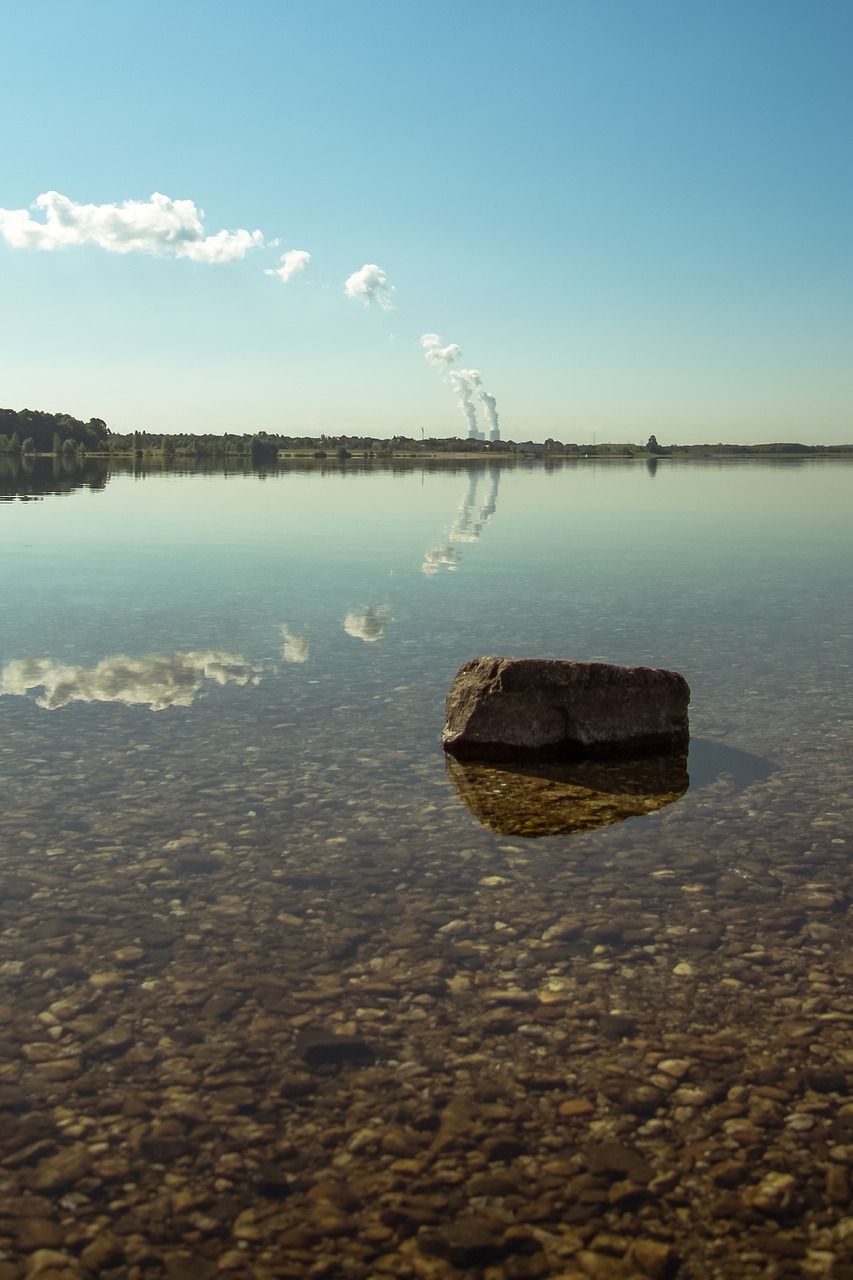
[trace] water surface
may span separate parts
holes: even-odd
[[[422,1275],[416,1254],[468,1257],[456,1238],[421,1237],[468,1213],[523,1234],[537,1276],[571,1271],[595,1231],[676,1242],[688,1277],[759,1275],[763,1176],[781,1170],[797,1213],[780,1224],[786,1257],[817,1247],[851,1263],[851,1233],[833,1234],[841,1175],[829,1181],[825,1166],[853,1079],[850,828],[853,467],[837,461],[604,464],[291,469],[268,474],[90,474],[14,481],[0,510],[0,999],[1,1190],[33,1214],[57,1212],[33,1193],[59,1187],[74,1250],[107,1222],[121,1240],[143,1236],[169,1274],[213,1275],[223,1256],[235,1275],[372,1274]],[[678,669],[692,686],[690,761],[659,779],[595,778],[600,797],[641,794],[637,815],[593,829],[496,822],[491,804],[468,804],[439,747],[444,697],[460,664],[480,654],[605,660]],[[611,1144],[633,1142],[657,1189],[639,1218]],[[315,1070],[303,1032],[316,1026],[359,1042],[351,1062]],[[346,1182],[346,1221],[325,1200],[330,1173]]]

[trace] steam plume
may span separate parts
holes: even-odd
[[[476,370],[451,371],[449,377],[467,422],[470,436],[475,435],[477,430],[476,415],[476,410],[473,399],[474,388],[476,384],[475,379],[479,380],[479,375]]]
[[[426,333],[420,339],[428,363],[446,372],[467,422],[469,438],[484,438],[483,434],[478,432],[475,396],[479,398],[485,412],[489,428],[489,436],[492,441],[500,440],[499,421],[495,397],[484,389],[480,372],[474,369],[450,369],[461,355],[461,349],[455,342],[442,347],[442,338],[436,333]]]
[[[272,276],[279,277],[283,283],[287,283],[293,276],[308,269],[312,254],[304,250],[289,250],[281,256],[282,267],[265,269],[264,273]]]
[[[344,285],[344,290],[348,297],[360,299],[367,305],[374,303],[384,310],[389,311],[394,308],[390,296],[393,291],[393,286],[389,285],[385,271],[376,264],[365,264],[362,268],[348,277]]]

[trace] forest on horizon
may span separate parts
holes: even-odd
[[[103,419],[91,418],[87,423],[64,412],[0,409],[0,455],[59,454],[69,457],[82,454],[137,455],[159,454],[163,457],[200,458],[243,457],[255,463],[271,463],[283,452],[307,453],[316,457],[381,456],[404,453],[480,453],[488,455],[517,454],[614,457],[649,456],[767,455],[786,454],[844,454],[853,452],[853,445],[809,445],[797,442],[660,444],[652,434],[645,444],[565,442],[550,438],[543,443],[530,441],[489,441],[458,437],[430,437],[420,440],[400,435],[387,439],[347,435],[304,437],[264,431],[218,434],[114,433]]]

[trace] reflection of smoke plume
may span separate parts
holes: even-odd
[[[421,570],[428,576],[435,576],[443,566],[451,571],[457,568],[461,558],[452,542],[473,542],[478,540],[484,527],[496,510],[500,472],[497,467],[491,467],[484,473],[487,478],[487,489],[482,503],[478,503],[478,491],[484,472],[471,470],[468,487],[449,532],[449,543],[428,549]]]
[[[452,546],[448,544],[443,546],[436,546],[428,550],[425,555],[422,570],[427,576],[435,576],[443,566],[449,571],[455,570],[459,564],[460,558],[458,551]]]
[[[137,659],[118,654],[104,659],[92,668],[66,666],[47,659],[16,660],[9,663],[0,671],[0,694],[24,695],[33,689],[42,688],[45,694],[35,700],[39,706],[51,710],[66,706],[72,701],[95,702],[117,702],[129,705],[147,705],[154,711],[173,706],[189,707],[206,677],[221,685],[233,682],[242,686],[260,683],[259,669],[247,663],[241,656],[219,651],[180,653],[168,656],[152,655]]]
[[[470,542],[478,540],[482,530],[482,524],[475,520],[475,511],[477,492],[480,479],[479,473],[471,473],[467,492],[461,503],[456,517],[450,530],[450,538],[455,541]]]
[[[442,347],[440,335],[432,333],[422,335],[421,342],[427,361],[437,367],[448,371],[448,377],[467,421],[469,438],[484,438],[477,429],[475,399],[475,393],[482,403],[488,420],[491,441],[500,440],[499,423],[495,397],[484,389],[480,372],[473,369],[448,369],[461,355],[461,348],[455,343]]]
[[[308,637],[297,637],[292,634],[286,624],[282,624],[281,628],[283,640],[282,657],[285,662],[299,664],[307,662],[309,657],[309,642]]]
[[[383,636],[390,618],[390,607],[384,606],[366,606],[360,609],[349,612],[344,621],[344,629],[346,633],[367,643],[372,643],[380,640]]]

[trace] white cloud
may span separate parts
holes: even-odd
[[[116,702],[128,705],[148,705],[152,712],[174,706],[186,707],[191,704],[206,677],[221,686],[232,682],[242,686],[259,683],[259,668],[249,665],[242,656],[220,651],[202,651],[131,658],[124,655],[109,656],[90,668],[69,666],[46,659],[14,660],[0,670],[0,694],[23,696],[33,689],[44,689],[43,694],[35,700],[39,706],[51,710],[66,706],[73,701],[92,702]]]
[[[372,643],[378,641],[383,637],[390,618],[390,606],[366,606],[360,609],[349,612],[344,621],[344,629],[346,633],[367,643]]]
[[[311,260],[311,254],[304,250],[289,250],[281,256],[282,267],[265,269],[265,274],[278,277],[286,284],[294,275],[306,271]]]
[[[343,288],[348,297],[360,299],[367,305],[375,303],[382,309],[388,311],[394,308],[390,296],[395,287],[388,284],[385,271],[376,264],[365,264],[361,269],[348,277]]]
[[[94,244],[112,253],[144,252],[218,264],[243,258],[248,251],[264,244],[262,232],[241,229],[206,235],[202,221],[204,214],[191,200],[174,200],[155,192],[147,202],[130,200],[117,204],[78,204],[57,192],[50,191],[39,196],[33,207],[44,212],[44,221],[33,218],[27,210],[0,209],[0,233],[12,247],[46,251],[76,245]]]

